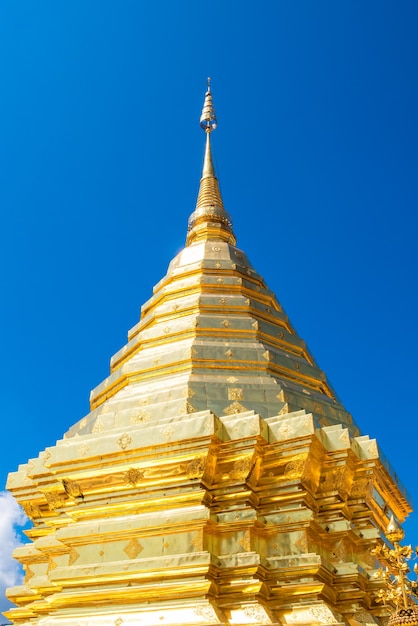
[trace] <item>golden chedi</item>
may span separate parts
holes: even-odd
[[[205,626],[359,624],[380,626],[389,612],[375,597],[385,583],[374,576],[378,563],[370,548],[378,544],[392,514],[401,522],[411,510],[404,492],[379,452],[376,442],[361,434],[276,299],[236,243],[231,219],[224,207],[212,160],[211,133],[217,126],[211,91],[208,85],[201,121],[207,139],[197,204],[189,220],[186,246],[171,262],[167,272],[141,310],[140,322],[129,331],[127,344],[111,359],[110,375],[91,393],[91,411],[56,443],[10,475],[7,486],[34,523],[27,533],[32,542],[14,551],[25,570],[24,585],[9,589],[8,596],[17,606],[6,614],[18,626]]]

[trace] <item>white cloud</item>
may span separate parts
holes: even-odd
[[[27,522],[27,517],[10,493],[2,491],[0,494],[0,624],[6,621],[1,617],[1,612],[10,608],[10,602],[6,599],[5,594],[6,588],[21,584],[23,576],[19,563],[12,558],[13,549],[23,544],[17,530]]]

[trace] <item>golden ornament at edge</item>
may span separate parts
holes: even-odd
[[[205,467],[205,456],[200,456],[202,457],[197,457],[193,459],[187,464],[186,473],[189,479],[196,479],[201,477],[204,471]]]
[[[237,460],[234,464],[232,470],[230,474],[232,478],[237,479],[243,479],[247,477],[251,469],[251,465],[252,457],[249,456],[245,458]]]
[[[79,497],[84,498],[84,496],[80,486],[77,482],[70,479],[65,479],[65,477],[62,481],[63,486],[67,495],[73,498]]]
[[[304,469],[307,458],[307,453],[302,453],[295,456],[286,464],[284,473],[284,477],[290,480],[299,478],[302,474]]]
[[[123,474],[123,478],[126,483],[131,485],[134,486],[144,478],[144,472],[136,468],[130,468]]]

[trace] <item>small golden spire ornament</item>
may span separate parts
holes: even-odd
[[[210,78],[208,78],[207,88],[199,124],[206,134],[206,142],[204,160],[197,201],[195,210],[190,217],[188,227],[187,245],[204,240],[212,239],[225,241],[235,245],[235,238],[232,228],[232,219],[225,210],[213,162],[211,146],[211,133],[217,128],[217,121],[210,84]]]
[[[384,543],[375,547],[371,552],[381,564],[375,575],[375,577],[385,582],[386,587],[381,589],[376,593],[377,601],[396,606],[396,610],[389,619],[388,626],[418,626],[418,582],[410,580],[407,575],[411,571],[408,564],[410,560],[418,557],[418,547],[414,550],[411,545],[401,546],[399,542],[404,538],[404,532],[392,515],[385,533],[386,538],[394,547],[390,548]],[[417,575],[417,563],[413,569]]]

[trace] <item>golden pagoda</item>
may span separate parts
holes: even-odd
[[[91,394],[91,412],[77,423],[56,443],[9,475],[7,486],[34,524],[27,534],[31,542],[14,551],[25,570],[24,584],[7,592],[15,607],[6,614],[16,626],[224,626],[264,625],[298,626],[330,624],[376,626],[386,623],[388,610],[375,599],[385,582],[375,575],[378,565],[372,549],[378,545],[392,515],[401,524],[411,510],[405,493],[374,441],[359,431],[271,291],[236,244],[231,219],[224,207],[211,154],[211,134],[217,122],[209,84],[200,121],[207,140],[197,205],[189,220],[186,246],[170,263],[167,273],[154,288],[152,297],[142,306],[140,320],[129,332],[127,344],[111,359],[110,374]]]

